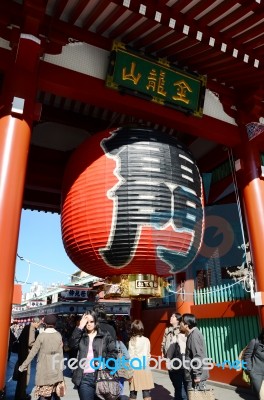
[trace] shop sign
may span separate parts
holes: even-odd
[[[29,301],[27,304],[27,308],[41,307],[47,304],[47,301],[45,300],[32,300],[34,301]]]
[[[118,305],[110,306],[106,305],[105,308],[106,313],[108,314],[112,314],[119,315],[117,314],[125,315],[129,315],[130,311],[130,305]]]
[[[74,299],[75,301],[78,300],[86,300],[91,299],[91,295],[92,296],[94,297],[94,293],[89,290],[79,290],[69,289],[71,290],[66,290],[61,292],[60,295],[63,299]]]
[[[17,312],[22,311],[27,309],[27,308],[26,306],[14,305],[12,307],[12,312]]]

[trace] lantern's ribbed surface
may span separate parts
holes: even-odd
[[[186,148],[174,138],[161,132],[149,129],[137,128],[120,128],[96,134],[83,143],[73,154],[66,169],[63,186],[61,221],[63,242],[67,253],[73,262],[81,269],[95,276],[104,277],[119,274],[144,273],[165,276],[179,271],[187,267],[195,257],[201,245],[203,230],[202,182],[195,160]]]

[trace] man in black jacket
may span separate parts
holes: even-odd
[[[111,325],[107,319],[107,316],[103,305],[99,305],[99,304],[94,306],[94,311],[96,315],[97,319],[99,323],[99,326],[102,331],[107,332],[111,335],[114,340],[116,341],[116,332],[115,328],[112,324]]]
[[[207,357],[206,348],[204,338],[200,330],[198,329],[195,316],[192,314],[183,314],[182,319],[180,323],[180,328],[182,332],[184,332],[187,337],[185,358],[188,369],[185,369],[185,375],[188,387],[188,390],[197,386],[201,388],[205,387],[205,382],[209,376],[208,369],[205,365],[205,360]]]

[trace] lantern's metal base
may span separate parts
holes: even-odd
[[[0,398],[1,400],[5,400],[6,398],[6,394],[5,389],[1,390],[0,391]]]
[[[151,274],[129,274],[127,275],[115,275],[107,278],[105,282],[104,290],[105,294],[104,298],[119,297],[127,297],[140,300],[144,300],[150,297],[155,297],[159,298],[164,296],[164,292],[165,282],[164,278]]]

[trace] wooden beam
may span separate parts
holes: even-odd
[[[78,113],[71,111],[53,107],[48,105],[42,105],[41,122],[47,121],[50,122],[62,123],[65,125],[71,126],[77,128],[83,129],[90,132],[95,132],[100,131],[106,129],[109,125],[109,120],[101,120],[103,119],[93,117],[89,115],[82,115]]]
[[[228,158],[228,152],[227,150],[224,146],[220,145],[216,147],[209,153],[204,156],[198,161],[198,165],[199,169],[203,172],[210,172],[216,167],[220,164],[224,163]]]
[[[33,192],[27,189],[25,189],[24,197],[23,202],[23,208],[26,209],[42,211],[47,212],[52,212],[60,214],[60,203],[61,195],[59,194],[55,194],[44,192],[37,192],[35,191]]]
[[[135,96],[123,94],[117,91],[107,88],[104,81],[99,79],[62,68],[49,63],[42,62],[39,75],[39,90],[45,91],[51,93],[56,93],[56,95],[76,100],[102,108],[106,108],[114,112],[117,112],[161,124],[179,131],[183,131],[198,137],[202,137],[231,147],[240,144],[240,139],[238,127],[205,115],[201,118],[194,117],[186,114],[137,97],[135,102]]]

